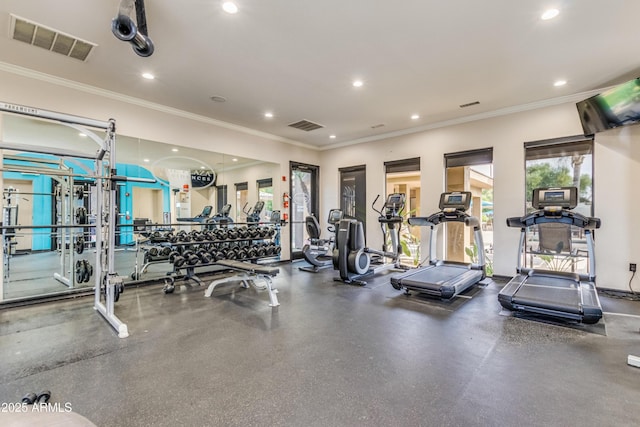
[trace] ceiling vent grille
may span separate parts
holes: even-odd
[[[16,40],[76,59],[86,61],[93,48],[97,46],[96,44],[89,42],[42,25],[11,14],[10,35],[12,39]]]
[[[324,126],[307,120],[302,120],[290,124],[287,126],[291,127],[308,132],[311,131],[322,128],[324,128]]]

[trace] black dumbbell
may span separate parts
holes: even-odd
[[[256,246],[257,255],[258,257],[262,257],[266,255],[266,246],[262,244],[260,244]]]
[[[173,264],[174,262],[175,264],[175,259],[179,256],[180,256],[179,252],[174,250],[169,253],[169,262]]]
[[[161,251],[160,252],[162,256],[167,256],[171,253],[171,249],[168,247],[163,247]]]
[[[186,261],[188,265],[192,266],[196,265],[200,262],[200,258],[199,257],[196,253],[192,252],[187,255],[185,255]]]
[[[35,393],[28,393],[22,397],[22,403],[29,405],[35,403],[38,397]]]
[[[183,256],[179,255],[175,257],[173,263],[175,268],[179,268],[183,266],[186,262],[186,258]]]
[[[148,250],[150,257],[154,257],[158,256],[158,248],[157,247],[153,247]]]
[[[212,256],[209,252],[203,252],[200,257],[200,260],[202,264],[209,264],[213,262],[214,260]]]
[[[255,258],[257,255],[257,248],[254,246],[252,246],[248,248],[247,253],[247,257],[250,258]]]

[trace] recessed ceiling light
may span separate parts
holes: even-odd
[[[83,133],[82,133],[77,134],[81,137],[87,137],[87,135]]]
[[[151,80],[155,79],[155,76],[153,74],[149,73],[144,73],[143,72],[142,77],[146,79]]]
[[[179,150],[180,149],[174,148],[172,148],[172,152],[178,152]]]
[[[549,20],[554,18],[559,15],[559,10],[557,9],[548,9],[541,15],[541,19],[544,20]]]
[[[331,139],[335,139],[336,137],[336,135],[330,135],[329,138]]]
[[[232,158],[233,163],[234,162],[237,162],[239,160],[236,158]]]
[[[420,115],[418,114],[413,114],[411,117],[412,120],[416,120],[420,118]]]
[[[273,113],[269,112],[266,112],[264,115],[265,118],[273,118]]]
[[[234,14],[238,12],[238,8],[236,4],[232,2],[228,1],[223,3],[222,7],[224,11],[230,14]]]
[[[205,169],[205,166],[200,166],[200,169]]]
[[[361,80],[357,80],[353,81],[352,85],[355,87],[362,87],[363,85],[363,81]]]
[[[558,81],[554,82],[554,86],[557,87],[563,86],[568,82],[565,80],[556,80]]]
[[[147,163],[150,162],[150,159],[146,158],[142,160]]]

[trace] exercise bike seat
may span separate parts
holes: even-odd
[[[312,215],[310,215],[305,218],[305,225],[307,233],[309,237],[312,241],[320,239],[321,232],[319,223],[316,217]]]

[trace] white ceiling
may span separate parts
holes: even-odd
[[[242,126],[321,149],[431,127],[443,122],[562,99],[619,83],[640,75],[640,33],[637,22],[640,11],[640,0],[450,0],[414,0],[392,1],[356,0],[236,0],[240,11],[233,16],[221,11],[221,0],[146,0],[148,32],[155,45],[155,53],[146,59],[136,55],[128,43],[117,40],[111,32],[111,21],[116,15],[120,0],[3,0],[0,4],[0,61]],[[9,38],[10,13],[99,45],[84,63]],[[308,133],[286,126],[303,118],[326,126]],[[559,8],[560,16],[544,22],[539,17],[549,7]],[[140,79],[142,71],[157,75],[154,81]],[[364,80],[364,86],[356,89],[350,84],[357,78]],[[209,98],[215,95],[227,98],[225,103],[214,102]],[[458,106],[475,100],[481,104],[463,109]],[[557,79],[568,80],[564,87],[552,86]],[[270,110],[275,116],[268,120],[262,115]],[[413,113],[421,114],[418,120],[409,119]]]

